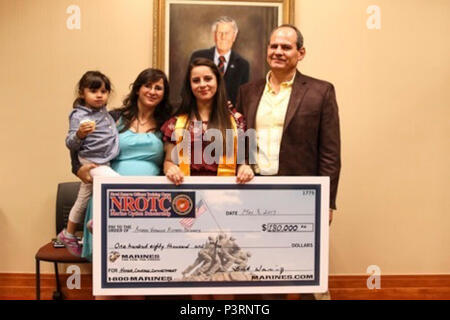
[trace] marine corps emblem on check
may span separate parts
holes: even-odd
[[[173,199],[172,206],[175,213],[179,215],[184,216],[188,214],[192,211],[193,207],[193,202],[191,198],[186,194],[179,194]]]

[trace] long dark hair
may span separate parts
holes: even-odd
[[[78,96],[73,103],[73,109],[79,105],[85,106],[86,104],[85,100],[82,96],[85,88],[92,89],[99,89],[104,85],[106,90],[110,93],[112,89],[111,88],[111,83],[108,77],[98,71],[87,71],[80,79],[77,85],[77,92]]]
[[[169,94],[169,84],[166,75],[161,70],[150,68],[144,70],[139,74],[134,82],[130,85],[131,89],[130,93],[125,98],[123,101],[123,106],[119,110],[121,113],[123,126],[120,130],[121,133],[128,130],[133,120],[137,118],[138,114],[138,94],[141,87],[150,83],[153,83],[163,79],[164,87],[164,93],[163,98],[154,111],[154,116],[157,123],[157,129],[159,130],[162,125],[170,116],[171,108],[168,100]]]
[[[214,74],[217,81],[217,90],[213,100],[213,104],[208,124],[208,129],[211,128],[219,129],[225,138],[225,129],[233,129],[230,117],[231,114],[228,107],[227,96],[224,80],[217,66],[211,60],[204,58],[195,58],[189,65],[186,73],[185,80],[182,92],[182,101],[180,106],[175,113],[175,115],[187,114],[190,120],[194,116],[199,120],[201,119],[199,113],[196,99],[192,91],[191,82],[191,73],[193,68],[199,66],[206,66],[210,68]]]

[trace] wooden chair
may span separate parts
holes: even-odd
[[[35,255],[36,265],[36,299],[40,300],[40,261],[52,262],[54,266],[56,282],[56,290],[53,294],[53,300],[62,300],[63,296],[61,291],[61,287],[59,279],[58,267],[58,263],[68,263],[72,264],[91,263],[88,260],[71,255],[66,248],[55,248],[53,245],[52,240],[39,249]],[[79,188],[80,182],[67,182],[58,184],[56,204],[56,235],[62,230],[64,229],[67,224],[69,213],[76,199]],[[82,226],[78,228],[81,230]]]

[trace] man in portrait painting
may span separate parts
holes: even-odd
[[[249,70],[250,70],[248,61],[242,57],[236,52],[232,50],[233,45],[236,39],[238,32],[236,21],[229,17],[224,16],[217,19],[212,26],[212,31],[214,38],[215,46],[210,48],[196,51],[191,55],[190,62],[199,57],[207,58],[213,61],[217,65],[223,76],[225,81],[228,98],[234,105],[239,87],[249,81]]]

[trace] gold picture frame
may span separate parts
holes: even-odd
[[[168,75],[171,85],[171,99],[176,102],[179,97],[185,72],[192,52],[196,50],[203,49],[214,45],[211,29],[211,23],[220,16],[229,16],[236,20],[240,31],[232,50],[237,49],[250,64],[250,81],[265,75],[268,69],[265,60],[266,45],[272,29],[281,24],[294,23],[294,0],[203,0],[154,0],[153,27],[153,49],[152,66],[162,70]]]

